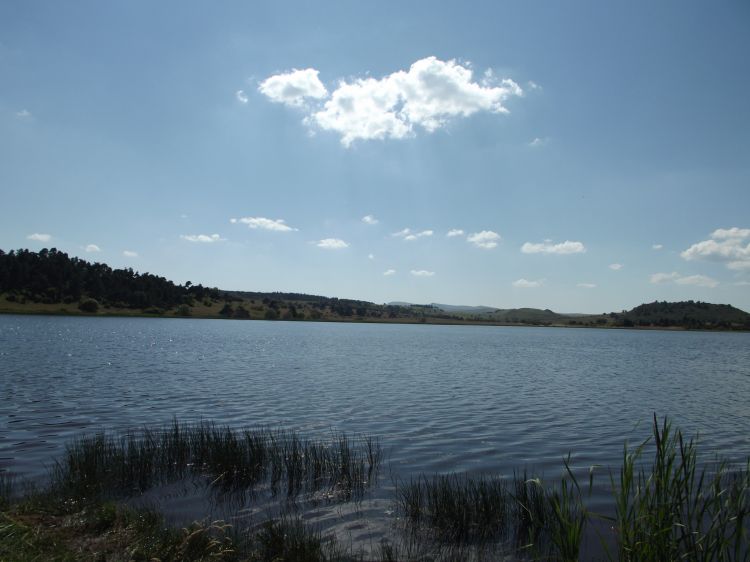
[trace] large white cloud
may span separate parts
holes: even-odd
[[[576,241],[569,241],[567,240],[561,243],[553,244],[549,239],[541,243],[533,243],[527,242],[522,245],[521,250],[523,253],[530,254],[540,253],[565,255],[569,254],[584,253],[586,249],[583,243]]]
[[[221,238],[219,234],[206,235],[204,234],[198,234],[196,235],[180,235],[180,238],[190,242],[197,243],[211,243],[223,241],[227,239]]]
[[[490,249],[494,248],[498,245],[498,241],[501,240],[501,236],[497,233],[493,231],[481,231],[470,235],[467,237],[467,241],[480,248],[486,249]]]
[[[711,234],[711,238],[694,244],[680,254],[684,260],[704,260],[724,263],[729,269],[738,270],[745,270],[750,269],[750,229],[734,227],[727,229],[717,229]]]
[[[329,97],[314,68],[271,76],[261,83],[259,90],[273,101],[299,107],[309,99],[327,99],[323,105],[310,111],[305,121],[309,126],[340,133],[343,146],[348,146],[356,140],[403,138],[413,135],[416,127],[432,132],[444,126],[453,118],[469,116],[480,111],[495,113],[508,113],[504,103],[510,97],[523,95],[522,89],[510,79],[495,80],[491,73],[487,73],[481,82],[474,81],[472,69],[453,60],[443,61],[431,56],[415,61],[408,70],[401,70],[378,79],[370,77],[355,79],[351,81],[341,80]]]
[[[297,231],[298,229],[291,227],[282,219],[270,219],[262,217],[243,217],[238,219],[234,218],[230,219],[230,222],[234,224],[237,223],[245,224],[252,229],[258,229],[281,232]]]
[[[325,99],[328,95],[328,91],[318,77],[319,71],[312,68],[301,70],[293,69],[292,71],[271,76],[259,84],[258,90],[273,102],[295,107],[303,107],[307,99]]]

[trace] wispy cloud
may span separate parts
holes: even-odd
[[[623,269],[624,265],[619,263],[613,263],[608,266],[610,270],[617,271]]]
[[[408,241],[413,241],[423,237],[429,237],[434,234],[434,230],[425,230],[417,232],[413,232],[410,228],[404,228],[403,230],[396,232],[391,235],[394,237],[400,237]]]
[[[676,272],[669,273],[655,273],[650,276],[650,282],[653,284],[662,284],[672,282],[682,285],[689,285],[713,288],[719,285],[719,281],[704,275],[697,275],[683,276]]]
[[[136,251],[128,250],[124,250],[123,252],[123,256],[125,257],[132,258],[136,258],[138,257],[138,253]]]
[[[326,238],[316,242],[316,246],[320,248],[334,250],[344,249],[350,246],[348,243],[341,239],[335,238]]]
[[[471,234],[467,237],[467,241],[477,247],[485,249],[492,249],[496,247],[501,239],[501,236],[497,233],[493,231],[487,231],[487,230]]]
[[[395,269],[389,269],[383,272],[384,277],[385,276],[391,276],[397,273]]]
[[[98,245],[94,244],[87,244],[84,249],[88,253],[96,253],[101,252],[101,248]]]
[[[194,235],[180,235],[180,238],[187,241],[195,243],[213,243],[227,240],[225,238],[221,238],[219,234],[206,235],[204,234],[196,234]]]
[[[578,282],[577,287],[581,288],[592,289],[597,287],[597,284],[593,283],[579,283]]]
[[[733,227],[728,229],[718,229],[714,231],[709,239],[694,244],[680,254],[684,260],[703,260],[724,263],[729,269],[738,270],[750,270],[750,229]]]
[[[522,253],[531,254],[541,253],[546,254],[553,254],[564,255],[581,253],[585,253],[586,251],[584,244],[578,241],[569,241],[567,240],[561,243],[554,244],[551,240],[546,240],[541,243],[533,243],[527,242],[522,245],[521,250]]]
[[[23,109],[15,113],[16,118],[21,119],[30,119],[32,116],[31,112],[26,109]]]
[[[273,102],[295,107],[302,107],[310,100],[316,100],[325,99],[328,95],[328,91],[318,77],[320,71],[311,68],[300,70],[295,69],[291,71],[271,76],[259,84],[258,90]]]
[[[450,229],[446,235],[448,237],[453,237],[464,236],[465,232],[461,229]]]
[[[652,249],[657,251],[663,249],[663,245],[661,244],[653,244],[652,247]]]
[[[243,217],[241,218],[231,218],[230,223],[234,224],[238,223],[245,224],[252,229],[256,229],[280,232],[287,232],[296,231],[299,229],[288,226],[285,220],[281,219],[270,219],[262,217]]]
[[[541,147],[549,143],[549,137],[535,137],[535,138],[531,140],[528,144],[529,147],[536,148]]]
[[[41,242],[49,242],[52,238],[53,237],[49,234],[39,233],[35,233],[28,235],[27,238],[29,240]]]
[[[412,276],[419,277],[431,277],[435,275],[435,271],[421,270],[411,270],[410,273]]]
[[[247,104],[249,100],[249,99],[244,90],[240,89],[235,92],[235,96],[238,101],[243,104]]]
[[[363,223],[370,225],[377,225],[379,222],[378,218],[377,220],[373,215],[366,215],[361,219]]]
[[[485,73],[481,82],[474,81],[472,69],[453,60],[444,61],[432,56],[415,61],[408,70],[401,70],[377,79],[371,77],[340,81],[329,97],[326,89],[318,77],[319,72],[311,68],[274,75],[262,82],[259,90],[273,101],[300,108],[309,101],[326,99],[325,103],[309,111],[305,121],[309,126],[338,133],[344,146],[349,146],[356,140],[385,139],[401,139],[415,135],[416,127],[431,133],[445,126],[451,119],[470,116],[477,112],[508,113],[504,103],[509,98],[523,95],[522,89],[510,79],[497,80],[491,72]]]
[[[513,286],[519,288],[536,288],[542,286],[545,280],[529,280],[522,278],[517,280],[512,283]]]
[[[374,260],[375,259],[375,255],[373,253],[369,253],[368,255],[368,259],[370,260]]]

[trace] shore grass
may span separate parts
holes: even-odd
[[[139,494],[157,485],[188,478],[201,478],[213,489],[224,492],[236,490],[246,492],[266,485],[273,495],[282,494],[291,499],[303,492],[325,489],[344,500],[360,497],[376,478],[382,455],[379,441],[373,437],[351,438],[344,434],[334,434],[330,443],[302,438],[294,431],[263,429],[235,430],[208,423],[184,424],[175,421],[171,426],[156,430],[147,428],[122,435],[99,434],[78,439],[69,444],[63,457],[52,468],[52,487],[59,494],[74,498],[97,497],[119,497]]]

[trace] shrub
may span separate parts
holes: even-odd
[[[96,313],[99,308],[99,302],[92,298],[88,298],[83,300],[79,304],[78,308],[83,312],[88,313]]]

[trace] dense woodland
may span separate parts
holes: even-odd
[[[176,285],[165,278],[147,273],[141,274],[129,269],[113,269],[105,264],[88,262],[52,248],[34,252],[23,250],[4,252],[0,249],[0,293],[7,293],[7,300],[21,302],[28,301],[47,304],[76,302],[91,298],[103,305],[124,308],[147,309],[152,308],[159,309],[170,308],[206,298],[218,299],[220,294],[216,288],[209,289],[199,285]]]
[[[177,285],[163,277],[126,269],[113,269],[105,264],[88,262],[51,248],[35,252],[24,250],[0,252],[0,312],[147,314],[244,319],[451,323],[475,323],[509,325],[665,328],[750,330],[750,314],[729,305],[698,302],[656,302],[640,305],[629,311],[596,315],[577,315],[559,314],[547,309],[496,309],[488,307],[464,307],[434,304],[420,305],[408,303],[375,304],[371,302],[297,293],[226,291],[191,284]]]

